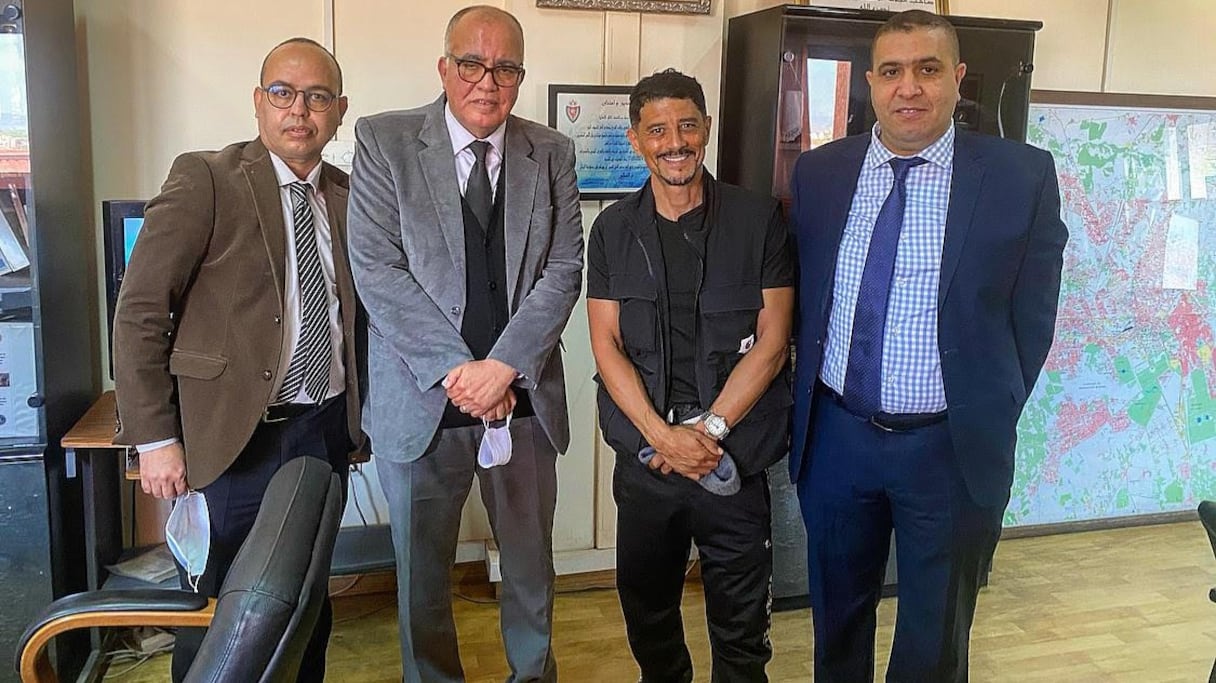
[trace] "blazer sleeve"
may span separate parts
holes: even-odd
[[[358,294],[367,312],[370,333],[384,338],[399,357],[403,359],[416,379],[420,390],[425,391],[440,383],[451,369],[471,359],[471,354],[459,332],[414,278],[401,239],[401,221],[393,175],[377,139],[374,127],[365,119],[356,123],[356,146],[352,169],[347,221],[351,266]]]
[[[541,276],[520,303],[488,356],[514,368],[523,375],[519,383],[526,389],[535,389],[548,357],[558,342],[581,291],[584,240],[575,169],[575,155],[573,141],[566,140],[559,155],[550,162],[551,195],[553,202],[553,235]]]
[[[1051,155],[1044,152],[1045,161],[1037,199],[1034,222],[1030,229],[1027,246],[1012,294],[1012,317],[1015,340],[1026,392],[1030,392],[1043,366],[1052,343],[1060,290],[1064,248],[1068,238],[1067,229],[1060,216],[1061,202],[1055,166]]]
[[[169,370],[174,323],[171,317],[188,291],[209,248],[214,224],[214,183],[208,164],[196,154],[183,154],[175,160],[160,193],[146,206],[144,223],[127,268],[115,312],[113,337],[115,384],[120,430],[113,441],[127,445],[144,444],[181,436],[181,423],[175,397],[175,384]]]

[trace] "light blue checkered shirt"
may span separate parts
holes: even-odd
[[[955,131],[952,125],[943,136],[918,155],[930,162],[911,168],[907,181],[907,201],[891,285],[883,347],[881,405],[884,413],[931,413],[946,409],[937,336],[938,315],[937,304],[943,244],[953,167]],[[888,161],[896,156],[879,141],[879,127],[875,125],[870,146],[862,167],[838,253],[833,298],[821,376],[824,382],[843,396],[854,314],[869,244],[878,214],[893,186],[894,176]]]

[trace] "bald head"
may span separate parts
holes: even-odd
[[[285,50],[291,52],[299,50],[315,50],[323,54],[332,69],[334,81],[337,86],[337,90],[334,94],[340,95],[342,93],[343,83],[341,68],[333,54],[321,44],[311,39],[303,37],[294,37],[281,42],[268,52],[262,64],[259,76],[259,83],[265,86],[268,65],[277,54]]]
[[[444,43],[445,54],[453,54],[453,36],[461,27],[461,23],[500,23],[508,27],[518,42],[520,62],[523,58],[524,37],[522,26],[513,15],[496,7],[485,5],[474,5],[460,10],[451,17],[445,30]]]

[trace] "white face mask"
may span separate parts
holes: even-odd
[[[205,569],[209,553],[210,539],[210,528],[208,508],[204,495],[200,492],[192,490],[183,496],[176,499],[165,526],[165,533],[168,546],[173,555],[186,570],[191,587],[197,592],[198,581]]]
[[[489,422],[483,418],[485,430],[479,449],[478,458],[478,464],[485,469],[506,464],[510,461],[512,454],[512,439],[509,430],[512,415],[508,414],[505,425],[501,427],[493,428],[489,426]]]

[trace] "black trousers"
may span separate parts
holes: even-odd
[[[735,683],[766,681],[765,665],[772,658],[769,638],[772,559],[770,535],[771,513],[766,473],[744,478],[741,490],[732,496],[717,496],[677,473],[665,475],[640,463],[634,454],[617,454],[612,491],[618,508],[617,549],[617,585],[632,652],[639,665],[643,683],[691,682],[692,662],[685,642],[680,606],[691,542],[695,540],[699,553],[712,655],[712,681]]]
[[[348,456],[351,446],[347,426],[345,394],[330,399],[314,410],[286,421],[259,425],[248,443],[231,466],[211,484],[201,489],[208,507],[211,531],[210,547],[206,569],[198,582],[198,592],[215,598],[238,551],[251,529],[268,483],[280,466],[296,457],[313,457],[328,461],[342,479],[343,503],[345,503],[348,475]],[[325,655],[332,624],[332,607],[326,598],[312,638],[306,650],[297,681],[323,681],[325,669]],[[177,683],[183,680],[198,651],[207,629],[182,627],[177,633],[172,662],[172,680]],[[178,571],[183,589],[191,590],[183,569],[179,564]]]

